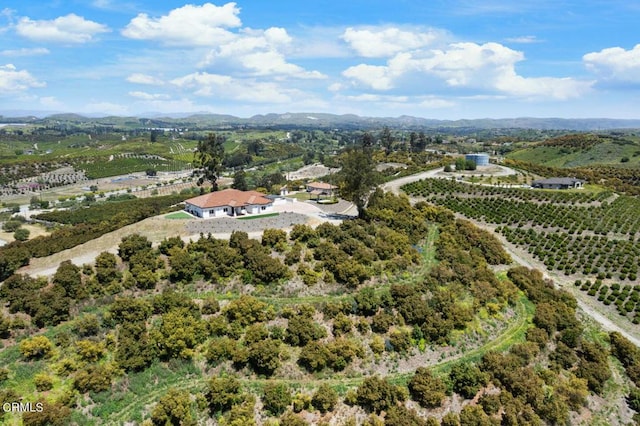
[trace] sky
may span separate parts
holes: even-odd
[[[141,0],[4,0],[0,6],[0,111],[70,112],[88,115],[144,116],[177,113],[213,113],[249,117],[257,114],[294,112],[348,114],[377,117],[413,116],[438,119],[540,117],[589,118],[640,118],[640,0],[386,0],[326,0],[322,1],[244,0],[225,3]]]

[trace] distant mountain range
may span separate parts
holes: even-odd
[[[72,114],[51,114],[35,111],[0,111],[0,123],[20,123],[45,124],[53,121],[82,124],[87,123],[130,126],[136,124],[146,127],[232,127],[243,126],[250,127],[352,129],[373,129],[387,126],[391,128],[412,130],[425,129],[523,129],[589,131],[621,129],[640,129],[640,119],[616,119],[600,118],[578,119],[520,117],[522,118],[438,120],[408,116],[392,117],[364,117],[350,114],[340,115],[321,113],[291,113],[258,115],[248,118],[243,118],[227,115],[203,113],[195,114],[151,114],[134,117],[119,117],[113,116],[101,117]]]

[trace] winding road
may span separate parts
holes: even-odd
[[[576,298],[579,308],[601,326],[604,331],[617,331],[640,348],[640,329],[613,311],[607,312],[606,307],[600,305],[598,301],[575,288],[573,281],[552,271],[548,271],[543,263],[536,260],[525,251],[519,249],[510,243],[501,235],[495,231],[495,227],[457,214],[456,216],[463,218],[488,231],[498,238],[515,263],[528,268],[541,270],[545,278],[552,280],[556,286],[569,292]],[[385,190],[398,194],[403,193],[400,189],[403,185],[423,179],[441,177],[442,169],[437,169],[401,178],[388,182],[381,187]],[[498,166],[503,170],[494,176],[504,176],[517,173],[515,170],[502,166]],[[410,197],[413,202],[417,200]]]

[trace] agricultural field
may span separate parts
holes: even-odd
[[[552,167],[567,168],[593,166],[597,165],[602,166],[630,168],[640,168],[640,138],[634,134],[623,135],[609,134],[600,135],[594,134],[576,134],[552,138],[543,142],[532,144],[524,144],[525,148],[512,151],[506,156],[511,159]]]
[[[617,367],[607,348],[609,336],[583,327],[576,316],[574,299],[546,284],[538,272],[516,267],[496,274],[490,267],[510,264],[510,260],[497,240],[468,222],[455,219],[449,211],[422,203],[412,207],[406,198],[377,192],[368,209],[367,220],[349,220],[339,225],[295,226],[289,234],[277,229],[265,229],[259,241],[237,231],[227,241],[204,236],[186,243],[180,238],[168,236],[154,248],[148,239],[135,233],[124,236],[115,251],[101,253],[93,264],[78,266],[63,261],[50,279],[16,275],[7,278],[0,291],[5,306],[1,316],[0,382],[3,399],[19,395],[46,408],[42,413],[3,414],[3,424],[92,424],[96,425],[195,423],[263,425],[364,423],[394,425],[451,422],[514,420],[523,416],[537,423],[577,423],[585,413],[594,418],[604,415],[622,425],[632,419],[624,399],[631,385]],[[98,227],[107,211],[51,215],[46,219],[80,225],[88,221]],[[601,398],[607,401],[606,414],[598,409]],[[626,342],[615,336],[616,349]],[[636,358],[624,361],[633,367]]]
[[[638,272],[640,260],[640,200],[636,197],[618,195],[610,191],[590,192],[571,191],[573,192],[490,187],[438,179],[430,179],[408,184],[402,188],[409,194],[448,208],[469,218],[492,225],[511,243],[526,251],[545,264],[547,268],[575,278],[578,286],[609,305],[614,299],[621,315],[626,315],[636,324],[640,319],[640,306],[637,293],[639,287]],[[615,293],[604,291],[613,286]],[[619,292],[621,284],[627,291]],[[595,281],[593,287],[589,281]]]

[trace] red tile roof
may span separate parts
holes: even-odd
[[[211,208],[228,206],[233,207],[240,207],[250,205],[264,205],[271,204],[273,201],[267,198],[263,194],[256,191],[242,191],[234,189],[226,189],[221,191],[213,192],[186,200],[185,202],[204,209]]]
[[[307,187],[313,189],[326,190],[330,190],[337,189],[337,186],[332,185],[328,183],[322,182],[312,182],[307,184]]]

